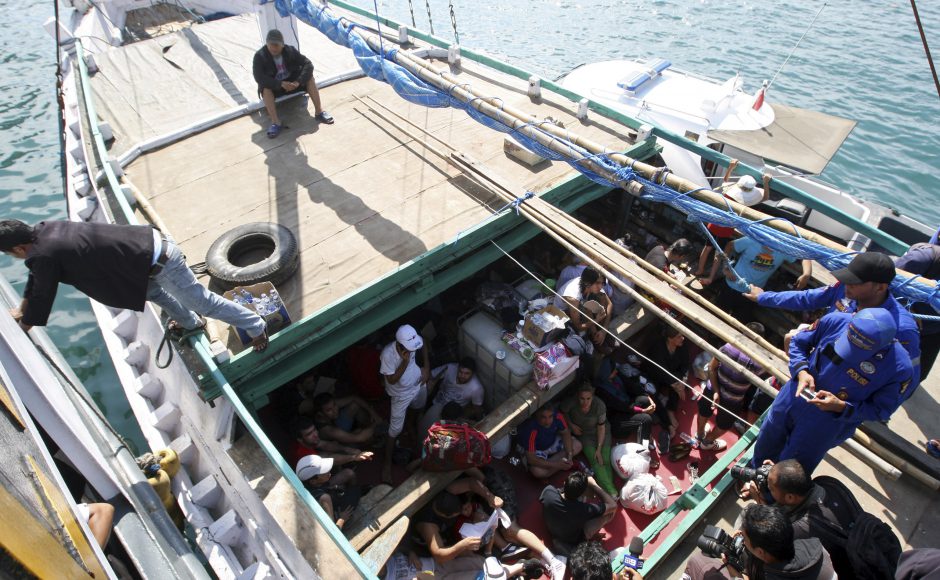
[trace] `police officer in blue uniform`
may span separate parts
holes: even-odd
[[[830,449],[851,437],[858,425],[867,420],[887,420],[901,404],[915,377],[910,357],[896,339],[897,327],[893,314],[884,308],[867,308],[855,314],[836,312],[825,315],[811,327],[796,334],[791,341],[789,350],[791,379],[780,391],[760,429],[751,465],[760,466],[766,458],[778,462],[785,459],[797,459],[810,474]]]
[[[864,252],[856,255],[847,267],[831,272],[838,282],[829,286],[801,291],[772,292],[753,286],[743,295],[763,306],[798,311],[804,311],[828,308],[830,312],[854,313],[867,308],[878,307],[887,310],[893,317],[897,326],[897,340],[905,348],[915,369],[915,379],[905,393],[905,399],[909,397],[920,383],[920,335],[917,323],[910,313],[889,293],[889,286],[896,274],[895,265],[888,255],[878,252]]]

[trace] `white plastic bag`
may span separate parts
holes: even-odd
[[[491,443],[491,456],[496,459],[501,459],[509,455],[512,449],[512,444],[511,437],[507,435]]]
[[[617,444],[611,451],[611,460],[614,471],[621,478],[625,480],[629,480],[636,475],[648,473],[651,459],[648,450],[643,445],[636,443]]]
[[[620,502],[623,507],[647,514],[654,514],[660,512],[666,507],[668,491],[660,479],[652,474],[646,473],[635,476],[622,487]]]

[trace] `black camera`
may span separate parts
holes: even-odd
[[[744,542],[743,534],[733,537],[717,526],[706,526],[704,531],[697,541],[697,546],[707,556],[718,558],[725,554],[728,564],[739,571],[745,572],[748,560],[748,554]]]
[[[745,466],[736,466],[731,467],[730,474],[734,479],[745,482],[749,482],[753,481],[761,492],[769,492],[768,481],[772,465],[762,465],[756,469]]]

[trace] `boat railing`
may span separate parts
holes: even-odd
[[[337,548],[363,578],[374,578],[377,572],[370,569],[360,555],[352,547],[339,529],[305,487],[284,459],[215,363],[208,340],[205,335],[190,338],[191,344],[217,386],[232,405],[238,417],[278,472],[289,484]],[[125,223],[136,224],[138,220],[122,192],[121,185],[111,165],[111,160],[97,121],[89,76],[81,40],[77,40],[75,44],[79,75],[85,106],[86,121],[92,134],[96,154],[104,172],[105,180],[117,202]]]
[[[792,185],[784,183],[775,183],[775,189],[784,195],[802,203],[809,208],[851,227],[889,251],[899,255],[907,250],[908,244],[855,217],[846,215],[837,208]],[[588,109],[636,130],[649,123],[626,115],[550,80],[540,79],[541,87],[577,103],[587,98]],[[682,147],[707,160],[726,166],[730,163],[731,158],[708,147],[658,126],[653,126],[653,136]],[[534,73],[473,50],[460,47],[461,58],[465,58],[514,77],[528,81]],[[450,47],[451,43],[433,35],[410,28],[386,17],[378,16],[379,23],[397,30],[406,28],[408,35],[442,48]],[[375,20],[376,16],[373,12],[341,0],[332,0],[331,4],[358,15]],[[737,170],[742,174],[749,174],[759,180],[762,176],[759,169],[740,163]]]

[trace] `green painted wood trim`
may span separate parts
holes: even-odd
[[[109,185],[112,191],[112,196],[117,202],[128,224],[134,224],[138,223],[133,211],[129,205],[122,192],[120,184],[110,164],[110,158],[98,125],[98,119],[95,108],[91,85],[86,64],[84,58],[84,49],[80,39],[76,39],[76,59],[80,74],[79,78],[81,85],[87,121],[91,130],[96,151]],[[88,175],[89,179],[94,179],[94,175]]]
[[[791,185],[778,180],[774,185],[774,189],[812,209],[851,227],[893,253],[904,254],[909,245],[846,213]],[[727,167],[731,158],[685,137],[626,115],[588,98],[588,109],[635,129],[645,124],[653,127],[652,135],[688,150],[706,159]],[[521,79],[528,80],[534,73],[461,46],[460,56]],[[564,97],[575,103],[586,97],[549,80],[541,79],[541,87]],[[445,48],[453,44],[439,38],[409,28],[409,34],[427,43]],[[374,13],[340,0],[335,0],[331,3],[374,20]],[[742,163],[738,167],[738,173],[751,175],[760,182],[762,171]],[[397,31],[400,24],[387,18],[380,18],[384,25],[392,27]]]
[[[500,258],[503,254],[489,242],[495,239],[507,250],[514,249],[540,232],[538,228],[510,211],[490,218],[462,235],[456,240],[435,248],[366,287],[327,306],[273,336],[268,349],[262,353],[245,352],[220,367],[223,373],[247,401],[253,401],[341,351],[376,329],[385,325]],[[607,193],[609,189],[595,184],[579,174],[540,196],[567,211],[571,211]],[[206,381],[202,396],[209,401],[221,394],[216,386]]]
[[[640,537],[646,544],[658,534],[675,518],[687,511],[678,528],[670,534],[664,543],[660,545],[651,557],[645,561],[643,571],[647,575],[657,564],[663,561],[688,534],[729,488],[733,480],[727,470],[731,464],[742,465],[749,461],[753,453],[753,445],[765,416],[766,411],[754,424],[732,447],[725,451],[722,457],[700,476],[696,483],[662,513],[641,532]],[[721,475],[722,477],[710,492],[705,488]]]
[[[219,386],[224,395],[231,403],[237,415],[257,442],[264,453],[282,476],[291,486],[335,545],[359,573],[361,578],[376,579],[376,573],[370,569],[358,553],[349,543],[341,531],[304,486],[294,471],[267,436],[257,420],[254,412],[245,406],[239,396],[225,378],[215,363],[204,337],[199,341],[193,341],[193,346],[200,359]]]

